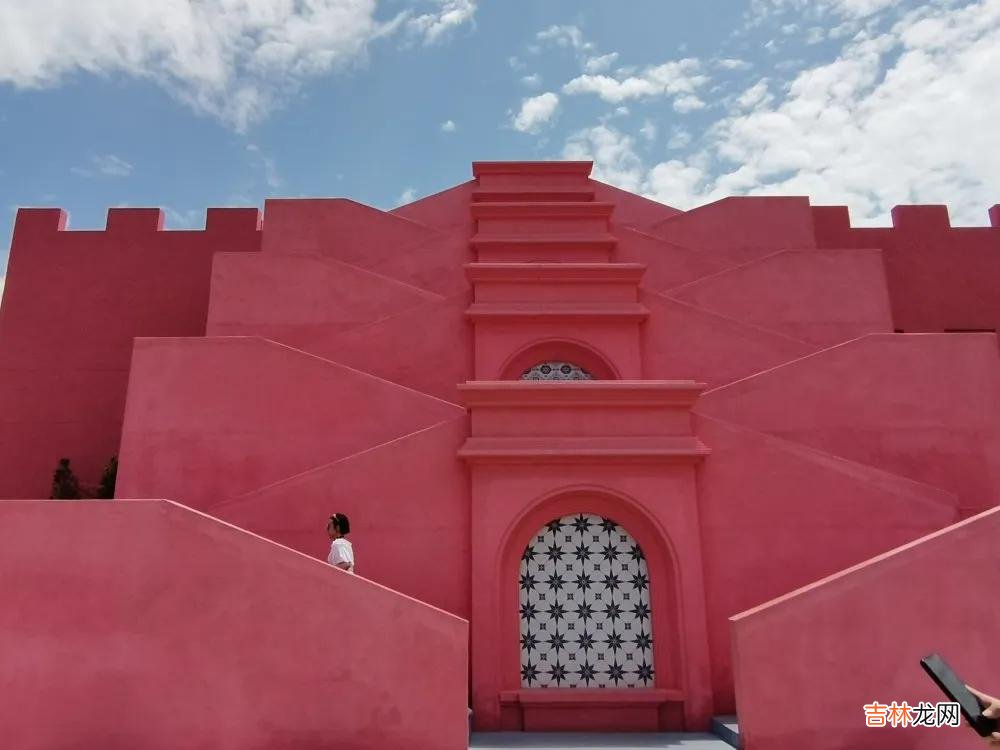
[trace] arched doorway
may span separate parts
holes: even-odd
[[[640,546],[624,528],[610,519],[588,513],[561,517],[546,524],[531,538],[522,556],[519,568],[521,685],[527,688],[646,688],[654,686],[653,641],[648,564]]]

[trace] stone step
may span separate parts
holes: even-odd
[[[734,715],[713,716],[711,731],[730,745],[735,748],[740,748],[741,744],[737,717]]]
[[[559,187],[527,186],[509,187],[498,189],[474,189],[472,196],[474,202],[582,202],[594,200],[595,190],[591,187]]]
[[[590,733],[542,733],[503,732],[499,733],[472,733],[469,747],[479,750],[505,750],[509,748],[524,750],[730,750],[731,746],[713,734],[703,733],[610,733],[606,734]]]

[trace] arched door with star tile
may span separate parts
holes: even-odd
[[[653,640],[647,563],[639,544],[615,521],[595,515],[581,514],[557,518],[538,530],[524,550],[519,569],[521,685],[527,688],[648,688],[654,685]]]

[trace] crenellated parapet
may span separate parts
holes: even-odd
[[[67,212],[57,208],[26,208],[17,212],[0,315],[0,350],[10,394],[17,394],[4,411],[25,451],[19,458],[8,453],[1,465],[6,478],[0,496],[45,497],[55,459],[69,455],[80,477],[93,483],[110,455],[117,452],[134,338],[146,336],[205,336],[213,259],[217,253],[257,253],[261,245],[260,212],[255,208],[208,209],[203,230],[165,230],[165,212],[157,208],[111,208],[104,229],[71,230]]]
[[[902,205],[891,210],[892,227],[853,227],[847,206],[814,206],[812,210],[817,246],[821,248],[876,248],[882,251],[896,330],[903,332],[1000,331],[1000,296],[996,292],[996,279],[1000,273],[1000,205],[994,205],[988,212],[991,225],[978,227],[952,227],[947,206],[940,205]]]
[[[65,210],[57,208],[19,208],[15,221],[13,245],[26,238],[47,237],[59,232],[66,232],[73,235],[85,235],[105,234],[139,240],[150,234],[160,232],[189,234],[193,232],[205,232],[217,237],[232,235],[241,237],[260,232],[262,227],[261,212],[256,208],[208,208],[206,214],[204,230],[178,229],[165,229],[165,212],[159,208],[130,208],[121,207],[108,209],[105,230],[70,230],[69,217]]]
[[[891,209],[891,229],[906,232],[931,232],[936,234],[952,230],[965,234],[972,233],[981,233],[988,236],[996,230],[1000,230],[1000,204],[995,205],[987,210],[990,226],[972,227],[954,227],[951,223],[948,206],[939,204],[899,205]],[[856,227],[851,224],[849,208],[845,206],[812,206],[818,242],[827,241],[841,233],[851,231],[861,231],[880,232],[889,231],[890,227]]]

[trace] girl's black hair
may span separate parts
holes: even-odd
[[[341,534],[344,535],[350,533],[350,522],[346,515],[339,513],[335,513],[330,519]]]

